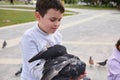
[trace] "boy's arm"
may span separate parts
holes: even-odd
[[[109,80],[120,80],[120,64],[116,59],[112,59],[108,64],[108,68],[109,68],[110,75],[108,76]]]
[[[24,35],[21,41],[22,55],[23,60],[23,64],[27,66],[30,72],[30,74],[33,74],[31,75],[36,76],[34,77],[38,79],[42,76],[42,72],[43,66],[45,61],[43,60],[38,60],[31,63],[28,62],[30,59],[38,53],[37,46],[36,44],[38,43],[35,43],[34,38],[32,38],[32,37],[28,35]],[[40,66],[35,66],[38,64],[40,64]]]

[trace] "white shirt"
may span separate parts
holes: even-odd
[[[21,80],[40,80],[42,76],[43,67],[45,62],[45,60],[37,60],[33,62],[29,63],[28,61],[39,52],[46,49],[48,47],[52,46],[56,44],[60,44],[62,40],[62,35],[57,31],[53,34],[48,34],[44,32],[41,30],[40,29],[38,26],[38,24],[36,24],[36,25],[25,32],[21,40],[22,57],[22,67]],[[36,66],[39,62],[40,66]]]

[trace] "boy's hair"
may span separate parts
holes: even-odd
[[[61,13],[64,13],[65,10],[63,5],[61,1],[62,0],[37,0],[36,7],[36,11],[40,13],[43,18],[44,16],[47,12],[48,10],[52,8],[53,9],[59,10]]]
[[[120,47],[119,49],[120,43],[120,38],[115,45],[118,51],[120,51]]]

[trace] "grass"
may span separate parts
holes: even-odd
[[[27,7],[21,6],[16,6],[12,5],[10,6],[0,6],[2,8],[13,8],[22,9],[26,9],[35,10],[35,7],[29,7],[25,6]]]
[[[0,27],[10,25],[21,23],[23,23],[33,21],[35,20],[34,13],[34,12],[18,11],[8,10],[0,10]]]
[[[67,5],[64,7],[69,8],[74,8],[87,9],[100,10],[116,10],[118,9],[114,7],[110,7],[100,6],[95,6],[83,5],[76,5],[72,4],[74,5],[70,4],[72,5]]]

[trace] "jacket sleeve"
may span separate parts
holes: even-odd
[[[22,56],[23,60],[23,64],[27,67],[31,75],[35,77],[35,78],[40,80],[41,76],[42,76],[42,72],[43,66],[45,62],[44,60],[38,60],[31,63],[28,62],[32,57],[38,53],[37,44],[37,42],[36,44],[34,38],[32,38],[32,37],[28,35],[24,35],[22,39],[21,38],[21,42],[22,54],[23,52]],[[37,66],[35,66],[39,63],[41,65]]]
[[[108,67],[109,73],[108,80],[120,80],[120,62],[115,59],[113,59],[108,62]]]

